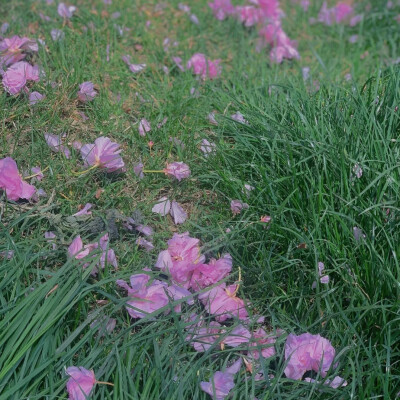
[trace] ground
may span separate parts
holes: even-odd
[[[236,376],[232,399],[394,399],[400,390],[400,339],[399,192],[400,179],[399,112],[400,5],[377,1],[354,3],[355,9],[364,16],[358,25],[309,23],[321,9],[321,2],[313,0],[307,12],[296,2],[282,0],[283,26],[290,38],[297,40],[300,59],[271,63],[267,49],[257,52],[258,33],[233,19],[218,21],[204,0],[187,3],[200,22],[195,25],[176,0],[160,3],[144,1],[114,0],[110,6],[99,0],[75,0],[76,14],[68,21],[57,15],[57,5],[37,0],[12,0],[0,4],[1,21],[11,24],[5,36],[20,35],[46,41],[32,61],[40,64],[46,76],[29,87],[46,96],[32,107],[25,93],[12,97],[0,87],[0,159],[9,156],[16,160],[21,174],[30,175],[31,167],[40,166],[46,177],[33,183],[48,194],[37,202],[6,202],[4,195],[0,207],[0,389],[0,399],[44,399],[67,398],[65,368],[73,365],[95,370],[96,378],[114,385],[96,385],[90,399],[207,399],[198,384],[240,356],[240,347],[199,353],[186,341],[185,322],[178,313],[160,314],[144,321],[130,318],[125,308],[127,297],[114,282],[153,266],[172,234],[186,232],[201,240],[202,252],[209,258],[229,252],[233,259],[232,280],[242,277],[238,295],[249,300],[253,311],[265,317],[264,329],[286,331],[276,342],[276,356],[262,362],[265,378],[260,381],[244,369]],[[337,389],[285,378],[284,344],[287,334],[318,333],[332,342],[338,362],[329,376],[341,375],[349,385]],[[67,247],[79,233],[86,243],[95,240],[107,230],[118,260],[118,270],[108,265],[95,278],[75,260],[67,258]],[[126,172],[112,175],[99,170],[84,172],[79,151],[72,150],[72,142],[90,143],[104,135],[121,145]],[[197,51],[222,62],[220,78],[201,80],[189,71],[180,71],[172,57],[181,57],[183,65]],[[160,173],[146,173],[142,180],[134,172],[133,165],[141,161],[147,170],[162,170],[168,162],[182,161],[190,166],[191,176],[179,183]],[[136,244],[138,235],[123,228],[123,218],[134,215],[153,228],[154,251],[147,252]],[[180,203],[189,216],[183,225],[175,225],[171,217],[152,213],[152,208],[163,195]],[[46,132],[63,135],[63,143],[71,148],[71,159],[51,150],[43,137]],[[82,103],[76,98],[80,83],[91,80],[98,94],[92,102]],[[117,321],[114,331],[102,335],[91,323],[104,315]],[[145,70],[133,74],[120,57],[129,54],[134,64],[146,63]],[[237,199],[250,205],[238,215],[232,215],[231,201]],[[93,204],[91,216],[79,218],[70,217],[87,203]],[[145,117],[153,128],[144,137],[138,134],[139,121]],[[200,149],[203,138],[215,143],[215,150],[206,157]],[[321,283],[317,263],[322,262],[330,283]],[[50,231],[56,232],[56,250],[43,234]],[[53,41],[50,30],[61,29],[66,37]],[[230,117],[240,110],[247,123],[239,123]],[[214,112],[218,125],[210,123],[208,113]],[[303,78],[303,68],[310,67],[310,78]],[[264,216],[272,217],[267,224],[259,219]],[[245,183],[255,188],[247,194]],[[185,305],[182,314],[194,311]],[[161,128],[156,127],[166,117],[167,121]]]

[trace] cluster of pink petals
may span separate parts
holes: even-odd
[[[300,58],[297,48],[296,42],[289,39],[282,27],[281,20],[283,13],[279,6],[279,0],[251,0],[252,5],[237,6],[233,7],[229,0],[214,0],[214,2],[208,4],[213,11],[216,18],[222,20],[230,15],[236,18],[247,27],[258,26],[261,39],[259,45],[264,46],[269,45],[271,49],[270,54],[271,61],[279,63],[286,59]]]
[[[94,88],[93,82],[87,81],[79,85],[79,90],[77,95],[79,100],[82,102],[86,103],[87,102],[92,101],[97,94],[97,92]]]
[[[203,304],[208,313],[213,315],[218,322],[223,322],[228,319],[235,318],[242,320],[248,320],[248,314],[244,300],[236,296],[237,285],[231,285],[227,286],[224,282],[208,291],[199,295],[199,298]]]
[[[24,59],[26,56],[25,52],[38,52],[38,46],[35,40],[30,39],[26,37],[13,36],[9,38],[4,38],[0,43],[0,67],[3,65],[8,66]]]
[[[17,201],[20,199],[24,199],[28,200],[32,198],[36,191],[35,187],[31,185],[24,181],[18,171],[17,163],[10,157],[5,158],[0,160],[0,189],[5,190],[6,195],[9,200]]]
[[[191,280],[193,272],[197,265],[202,263],[206,258],[200,254],[199,239],[191,238],[187,232],[180,234],[174,234],[172,238],[168,242],[168,249],[160,252],[156,263],[156,267],[170,274],[173,281],[186,289],[188,289],[191,285]]]
[[[185,222],[187,218],[187,214],[180,204],[175,201],[171,201],[164,197],[159,199],[156,205],[152,209],[153,212],[165,216],[169,213],[173,219],[175,224],[181,224]]]
[[[190,176],[191,171],[188,165],[182,162],[174,162],[172,163],[168,163],[166,167],[163,171],[167,176],[170,176],[175,178],[179,181]]]
[[[69,400],[86,400],[91,393],[93,388],[96,383],[96,379],[93,370],[88,370],[82,367],[75,367],[74,366],[66,368],[66,374],[70,377],[66,384],[66,388],[69,396]]]
[[[3,74],[2,82],[5,89],[9,94],[14,95],[18,94],[25,86],[28,81],[39,81],[39,68],[37,65],[33,66],[28,63],[24,61],[20,61],[16,63],[11,65]]]
[[[359,14],[354,16],[354,10],[352,6],[344,2],[338,2],[333,8],[328,8],[326,0],[322,6],[319,12],[318,17],[318,21],[328,26],[332,26],[335,22],[336,24],[348,22],[350,26],[354,26],[360,22],[363,17]]]
[[[83,145],[80,149],[81,155],[84,161],[84,164],[88,166],[97,166],[103,169],[105,169],[109,172],[113,172],[119,170],[124,170],[125,165],[120,155],[121,150],[119,149],[120,145],[116,143],[111,141],[108,137],[100,137],[96,139],[94,144],[87,144]]]
[[[201,53],[195,53],[189,60],[186,65],[187,69],[193,69],[193,73],[199,76],[203,79],[209,78],[213,79],[217,77],[221,74],[221,68],[220,64],[221,60],[216,60],[212,61],[207,59],[205,55]]]
[[[130,276],[130,286],[123,280],[117,280],[117,284],[128,292],[129,301],[127,301],[127,311],[132,318],[143,318],[166,306],[171,300],[176,301],[185,298],[188,304],[193,304],[194,302],[189,291],[176,285],[169,286],[166,282],[155,279],[151,281],[150,275],[143,273]],[[177,312],[181,312],[181,304],[177,304],[173,309]]]
[[[82,240],[79,235],[73,240],[68,248],[67,252],[69,257],[85,261],[83,268],[89,267],[90,263],[90,257],[88,257],[91,253],[97,249],[101,249],[101,255],[99,260],[92,270],[91,275],[95,276],[98,272],[98,267],[104,268],[106,264],[110,265],[117,269],[118,265],[115,253],[113,249],[109,248],[109,238],[108,234],[106,234],[100,238],[98,242],[84,245]]]
[[[323,378],[325,377],[333,362],[335,355],[335,350],[329,341],[319,335],[313,335],[309,333],[305,333],[298,336],[291,334],[287,337],[285,345],[285,359],[287,363],[286,367],[284,371],[286,376],[291,379],[300,380],[307,371],[312,371],[319,372]]]

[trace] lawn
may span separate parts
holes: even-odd
[[[353,2],[354,15],[363,15],[354,25],[348,19],[331,25],[317,20],[323,1],[311,0],[307,11],[302,1],[280,0],[282,27],[290,39],[297,41],[299,57],[273,62],[269,45],[260,47],[259,26],[246,27],[232,15],[219,21],[205,0],[190,1],[74,0],[75,11],[69,18],[58,15],[58,1],[32,0],[0,1],[0,23],[4,39],[16,35],[36,40],[39,47],[23,61],[40,66],[40,79],[13,96],[0,83],[0,160],[13,157],[24,180],[40,190],[29,200],[12,199],[3,185],[11,175],[0,166],[0,400],[86,399],[81,389],[69,396],[65,385],[72,380],[66,369],[73,366],[93,370],[97,381],[87,399],[232,399],[284,400],[313,399],[394,399],[400,395],[400,116],[400,3],[376,0]],[[243,300],[246,317],[211,313],[206,295],[222,287],[219,279],[197,288],[193,281],[195,265],[222,260],[227,253],[232,257],[230,273],[220,277],[230,290],[225,303]],[[171,249],[170,239],[186,232],[196,240],[190,287],[167,268],[160,269],[160,252]],[[308,333],[328,339],[319,359],[296,379],[287,372],[296,354],[284,354],[292,337]],[[119,144],[125,168],[112,172],[84,160],[82,144],[92,144],[101,136]],[[154,310],[142,312],[153,301],[126,303],[133,299],[121,285],[133,275],[145,273],[152,283],[141,291],[153,289],[166,301]],[[210,63],[201,77],[185,65],[196,52],[219,62],[214,80]],[[243,364],[230,376],[235,384],[227,394],[217,393],[216,371],[226,372],[238,359]],[[162,171],[180,161],[191,169],[178,179]],[[264,349],[271,354],[261,355],[262,345],[255,342],[254,332],[261,327],[271,341]],[[78,99],[79,84],[91,81],[97,94]],[[193,340],[199,329],[219,324],[215,335]],[[189,290],[183,297],[166,290],[175,283]],[[79,254],[70,248],[78,234],[86,247]],[[45,96],[33,105],[28,93],[34,90]],[[327,367],[323,365],[332,346],[336,353]],[[329,384],[339,375],[344,380],[336,389]],[[167,204],[157,202],[165,196],[173,207],[165,216]],[[203,382],[210,382],[211,394],[205,394]],[[184,259],[171,255],[174,266]],[[92,206],[86,214],[83,208],[89,202]],[[306,351],[317,353],[316,345]]]

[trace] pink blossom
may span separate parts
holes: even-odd
[[[248,318],[248,314],[245,305],[244,301],[236,296],[237,285],[232,285],[228,286],[224,283],[213,288],[209,291],[199,295],[199,298],[205,307],[208,313],[214,315],[217,322],[222,322],[228,319],[235,317],[243,320]]]
[[[324,377],[331,366],[335,356],[335,350],[329,341],[319,335],[313,335],[309,333],[305,333],[298,336],[291,334],[287,337],[285,348],[285,360],[288,362],[284,371],[287,378],[298,380],[302,378],[305,372],[312,370],[320,373]]]
[[[78,98],[80,101],[85,103],[93,100],[97,93],[94,89],[94,86],[92,82],[88,81],[86,81],[79,85],[80,90],[78,92]]]
[[[228,276],[232,269],[232,259],[230,254],[225,254],[217,260],[213,258],[210,260],[208,264],[198,264],[193,273],[191,280],[191,287],[197,291],[205,288],[205,287],[213,285]]]
[[[213,10],[214,17],[221,21],[225,19],[226,17],[235,13],[235,7],[232,5],[231,0],[213,0],[213,2],[208,3],[209,7]]]
[[[230,206],[231,206],[231,210],[234,215],[240,214],[240,212],[244,209],[248,209],[249,207],[250,206],[246,203],[244,203],[239,200],[232,200]]]
[[[17,165],[15,161],[9,157],[0,160],[0,189],[5,190],[6,195],[9,200],[16,201],[20,199],[24,199],[28,200],[32,198],[36,191],[35,187],[31,185],[24,181],[18,171]]]
[[[72,367],[74,366],[66,368],[66,374],[70,377],[66,384],[66,388],[69,395],[69,400],[86,400],[91,393],[94,386],[96,382],[96,379],[93,370],[88,370],[82,367]]]
[[[2,80],[5,90],[12,95],[19,93],[26,85],[27,81],[31,80],[35,81],[39,81],[39,70],[38,66],[32,66],[24,61],[20,61],[10,66],[3,75],[3,79]]]
[[[60,135],[56,135],[49,133],[45,133],[44,135],[46,142],[52,151],[57,153],[61,151],[65,156],[68,160],[70,157],[70,150],[62,144],[61,137]]]
[[[42,100],[45,96],[41,95],[39,92],[35,91],[34,91],[29,94],[29,103],[30,105],[34,105]]]
[[[95,165],[99,167],[107,170],[107,172],[112,172],[123,169],[125,165],[120,155],[121,150],[119,149],[120,145],[116,143],[111,141],[108,137],[100,137],[96,139],[94,144],[86,144],[81,147],[80,151],[85,165],[91,166]]]
[[[335,7],[335,14],[336,22],[339,23],[343,21],[349,17],[353,12],[353,7],[345,3],[341,2],[339,2]]]
[[[238,6],[237,8],[236,6],[236,11],[239,21],[245,25],[246,27],[250,27],[255,25],[259,23],[263,20],[264,16],[262,10],[253,6]]]
[[[60,2],[57,9],[59,15],[64,18],[68,18],[68,19],[72,17],[74,12],[76,11],[76,7],[74,6],[68,6],[64,3]]]
[[[8,66],[24,59],[26,55],[22,52],[38,52],[38,46],[35,40],[30,39],[25,37],[14,36],[10,38],[4,38],[0,43],[0,67],[3,63],[3,65]]]
[[[152,313],[167,305],[169,301],[166,291],[167,284],[155,279],[150,285],[147,285],[150,279],[149,275],[145,274],[138,274],[130,276],[130,287],[124,280],[117,280],[116,284],[127,290],[130,299],[127,303],[126,309],[132,318],[143,318],[147,315]]]
[[[166,175],[173,177],[174,177],[179,181],[190,176],[190,170],[188,165],[182,162],[172,162],[174,163],[169,163],[163,171]]]
[[[193,271],[196,267],[196,264],[201,263],[204,258],[200,256],[199,240],[189,236],[188,232],[181,234],[174,234],[172,238],[168,242],[168,249],[160,253],[156,265],[157,268],[170,273],[174,282],[187,289],[190,287],[190,281]]]
[[[200,75],[203,80],[208,77],[211,79],[215,78],[221,74],[221,68],[219,64],[222,60],[216,60],[212,61],[207,59],[205,55],[201,53],[195,53],[190,59],[187,63],[187,69],[193,69],[193,73],[196,75]]]
[[[145,136],[147,132],[149,132],[151,131],[151,127],[150,122],[144,118],[140,120],[139,125],[139,132],[140,136]]]
[[[86,203],[84,207],[81,210],[74,214],[72,215],[76,217],[77,216],[87,215],[91,215],[92,213],[93,212],[89,211],[92,206],[92,204],[90,203]]]

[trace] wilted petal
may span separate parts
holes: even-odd
[[[161,197],[163,198],[159,199],[157,204],[152,208],[152,212],[157,213],[163,216],[167,215],[170,211],[171,207],[171,202],[165,197]]]
[[[187,218],[187,214],[184,210],[180,205],[180,204],[174,201],[173,201],[171,205],[171,209],[170,212],[172,217],[173,217],[175,225],[176,224],[181,224],[185,222]]]

